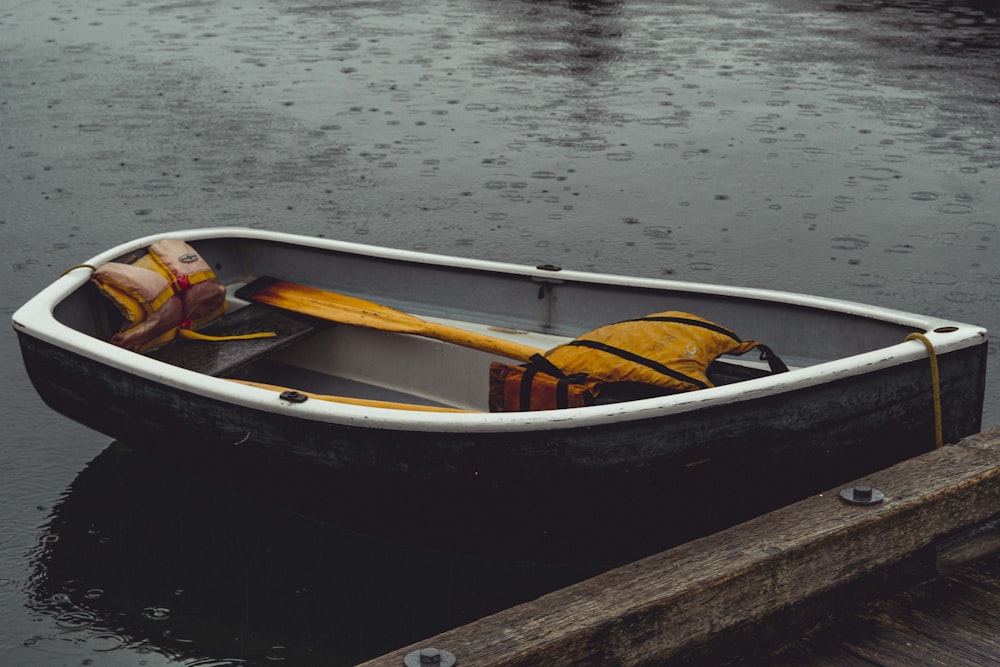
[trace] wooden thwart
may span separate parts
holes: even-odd
[[[708,644],[714,638],[839,589],[897,565],[948,536],[984,522],[1000,512],[1000,429],[994,429],[901,463],[845,486],[864,485],[884,491],[885,501],[875,505],[850,505],[841,500],[837,489],[807,499],[735,527],[655,555],[364,663],[365,667],[397,667],[408,652],[431,646],[454,653],[460,665],[480,667],[599,664],[629,665],[656,664]]]
[[[314,333],[323,324],[291,313],[286,313],[258,305],[251,305],[227,314],[202,329],[201,333],[222,336],[268,331],[276,334],[272,337],[246,340],[206,341],[179,339],[149,353],[151,357],[182,368],[213,376],[224,376],[235,372],[256,360],[303,340]]]

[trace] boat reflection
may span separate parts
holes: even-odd
[[[490,479],[478,478],[471,485],[432,483],[397,475],[391,484],[361,477],[359,472],[293,466],[236,444],[227,449],[179,443],[169,447],[114,442],[80,473],[54,510],[34,552],[29,597],[33,611],[54,620],[61,638],[103,654],[123,648],[160,654],[173,661],[217,667],[228,664],[352,665],[574,583],[611,567],[697,538],[903,458],[889,446],[876,461],[855,462],[834,458],[819,466],[810,451],[765,451],[782,464],[754,477],[764,493],[733,493],[746,462],[694,461],[682,470],[634,471],[635,494],[595,477],[583,485],[587,494],[568,494],[555,485],[546,493],[520,496],[506,484],[491,494]]]
[[[34,556],[30,596],[32,609],[53,619],[64,636],[103,655],[124,647],[158,653],[172,660],[212,664],[296,664],[350,665],[573,583],[604,569],[597,565],[549,565],[456,553],[448,547],[469,544],[468,536],[458,533],[435,549],[366,535],[326,522],[319,512],[300,511],[345,499],[334,490],[321,498],[313,480],[293,479],[288,471],[257,469],[243,461],[239,472],[221,463],[203,462],[195,472],[156,452],[115,442],[84,468],[53,512]],[[427,516],[429,542],[439,541],[443,527]],[[257,485],[261,493],[248,492],[247,485]],[[491,530],[484,516],[483,532]],[[408,532],[419,537],[419,526]]]

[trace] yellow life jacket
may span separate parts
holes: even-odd
[[[109,262],[97,268],[92,275],[92,280],[102,294],[115,304],[125,320],[121,329],[111,337],[111,343],[133,351],[146,351],[171,341],[177,336],[215,340],[228,339],[202,336],[193,331],[223,314],[226,309],[226,291],[204,259],[188,244],[182,240],[169,239],[158,241],[150,245],[147,253],[132,263]],[[272,332],[245,335],[237,338],[271,336]]]
[[[491,364],[490,383],[490,411],[517,411],[577,407],[606,401],[627,400],[701,389],[713,386],[706,373],[711,362],[723,354],[742,354],[755,348],[762,350],[761,358],[769,361],[773,373],[788,370],[769,348],[755,341],[743,341],[732,331],[698,316],[673,310],[600,327],[552,350],[522,366],[513,366],[497,363]]]

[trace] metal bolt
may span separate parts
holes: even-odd
[[[882,502],[885,498],[884,494],[880,491],[867,486],[863,486],[859,485],[852,488],[842,490],[839,495],[845,502],[858,505],[867,505],[876,504]]]
[[[404,659],[404,665],[407,667],[424,667],[431,665],[438,667],[453,667],[456,663],[456,659],[454,655],[447,651],[429,647],[417,650],[406,655]]]
[[[288,390],[283,392],[279,396],[279,398],[293,403],[300,403],[304,402],[308,399],[308,395],[294,390]]]

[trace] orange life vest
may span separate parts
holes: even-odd
[[[770,362],[772,373],[788,370],[769,348],[755,341],[743,341],[732,331],[698,316],[675,311],[669,311],[600,327],[550,351],[522,366],[493,363],[490,372],[490,411],[519,411],[577,407],[603,401],[628,400],[708,388],[713,386],[706,374],[709,364],[722,354],[741,354],[759,347],[763,359]]]

